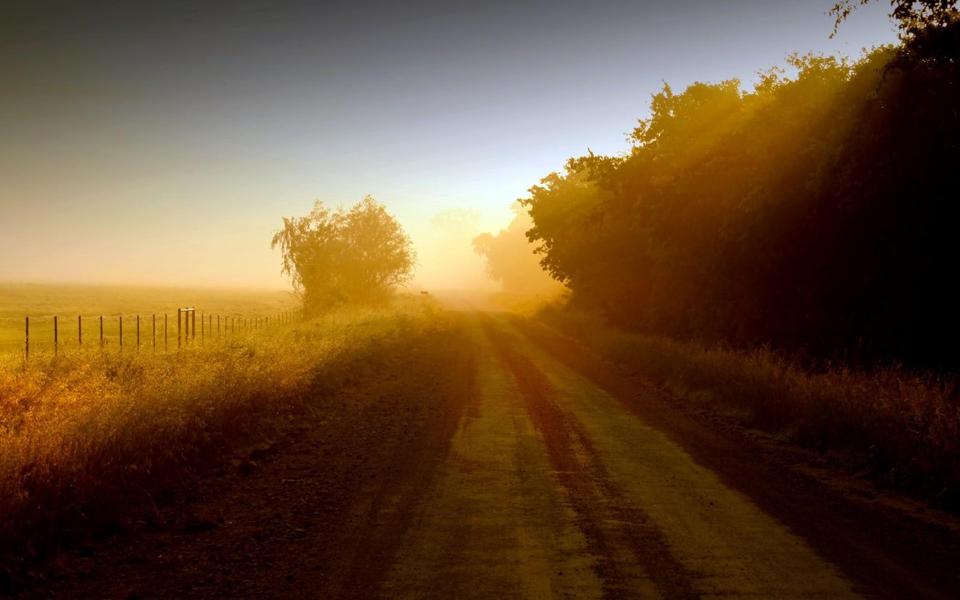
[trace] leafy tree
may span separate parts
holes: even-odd
[[[957,0],[890,0],[891,10],[890,16],[897,21],[902,36],[908,41],[927,29],[941,29],[950,26],[960,15],[957,5]],[[870,4],[873,0],[840,0],[830,9],[829,14],[835,17],[834,34],[845,19],[859,6]]]
[[[272,247],[279,247],[282,253],[282,272],[291,276],[295,291],[302,296],[307,314],[315,314],[338,303],[376,303],[388,298],[395,288],[409,280],[415,261],[415,254],[410,240],[394,217],[371,197],[367,196],[348,210],[339,209],[331,211],[319,200],[308,216],[283,218],[283,226],[272,238]]]
[[[560,291],[561,286],[541,269],[535,251],[535,246],[526,238],[526,233],[533,225],[530,215],[517,203],[513,208],[515,215],[509,226],[496,234],[485,233],[473,238],[474,251],[485,257],[488,275],[494,280],[499,282],[505,291],[520,294],[545,294]]]
[[[601,313],[618,325],[672,336],[696,338],[739,346],[770,345],[816,358],[885,359],[960,367],[954,344],[960,333],[960,318],[951,276],[960,257],[953,241],[960,216],[960,181],[955,174],[960,157],[960,22],[937,20],[934,3],[902,3],[916,15],[933,15],[932,22],[894,47],[877,48],[856,62],[815,55],[789,57],[797,76],[790,78],[777,68],[763,74],[754,90],[744,91],[735,79],[715,84],[696,83],[679,93],[666,86],[652,98],[649,117],[638,124],[629,156],[612,158],[589,155],[569,160],[564,171],[546,176],[522,201],[534,222],[527,235],[540,251],[542,268],[572,290],[571,302]]]

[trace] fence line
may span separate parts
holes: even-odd
[[[200,313],[199,346],[204,346],[208,340],[228,338],[238,335],[251,334],[291,324],[302,317],[302,311],[298,309],[291,311],[282,311],[268,315],[251,315]],[[73,344],[63,340],[60,315],[52,315],[46,327],[40,327],[43,321],[28,315],[24,317],[23,343],[22,352],[25,363],[45,347],[49,350],[52,341],[52,355],[57,356]],[[177,351],[197,345],[197,315],[199,311],[194,307],[177,308]],[[108,349],[111,339],[115,339],[117,351],[124,352],[124,314],[116,317],[116,338],[108,335],[104,315],[86,318],[95,318],[99,329],[99,347],[101,351]],[[154,353],[158,351],[158,315],[154,312],[150,317],[150,346]],[[132,315],[135,320],[135,341],[135,351],[140,353],[143,343],[142,320],[140,314]],[[76,350],[84,350],[84,316],[78,314],[76,324]],[[163,352],[170,352],[168,313],[162,313]],[[48,324],[52,324],[52,331],[44,342],[38,336],[38,329],[50,332]]]

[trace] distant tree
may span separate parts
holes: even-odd
[[[507,228],[495,234],[485,233],[473,238],[474,251],[484,257],[489,277],[500,283],[505,291],[521,294],[533,294],[537,295],[558,292],[562,287],[541,268],[534,244],[529,241],[526,235],[527,231],[533,227],[533,222],[526,210],[518,202],[513,208],[515,216]]]
[[[295,291],[303,298],[306,314],[315,314],[340,303],[366,304],[379,302],[389,297],[395,288],[409,280],[415,261],[415,254],[410,240],[396,219],[379,203],[369,195],[347,211],[340,209],[331,211],[319,200],[308,216],[283,218],[283,226],[273,237],[271,246],[282,251],[282,272],[291,276]]]

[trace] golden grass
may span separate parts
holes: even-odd
[[[70,284],[30,284],[0,283],[0,354],[7,352],[22,354],[24,343],[24,316],[31,316],[31,352],[35,354],[53,351],[53,315],[59,315],[60,341],[63,349],[69,351],[77,348],[77,316],[83,315],[84,344],[88,346],[98,346],[98,316],[104,316],[105,337],[109,346],[116,346],[118,341],[118,316],[124,316],[124,343],[128,348],[134,346],[135,318],[138,313],[142,319],[143,346],[150,346],[150,316],[156,314],[158,318],[158,335],[162,341],[162,316],[167,313],[170,338],[175,347],[176,333],[176,311],[178,307],[193,306],[206,315],[257,317],[274,316],[297,307],[296,300],[289,291],[204,289],[164,287],[87,285]],[[198,338],[201,324],[197,317]]]
[[[316,320],[170,354],[98,352],[76,352],[53,359],[34,361],[25,369],[15,356],[0,364],[0,541],[0,558],[41,553],[44,545],[57,545],[117,521],[119,513],[133,506],[150,507],[156,494],[177,486],[186,477],[223,459],[231,450],[269,436],[277,425],[325,398],[324,390],[336,390],[362,378],[375,376],[385,357],[429,342],[447,328],[449,321],[429,302],[408,300],[384,310],[345,310]]]
[[[769,431],[786,440],[824,451],[836,451],[846,464],[881,481],[922,496],[936,504],[953,509],[960,507],[960,405],[957,381],[897,368],[884,368],[869,372],[837,367],[811,372],[766,349],[747,353],[683,342],[656,336],[622,332],[606,326],[594,317],[550,308],[541,312],[539,318],[589,345],[614,362],[640,374],[673,395],[685,401],[738,420],[745,425]]]

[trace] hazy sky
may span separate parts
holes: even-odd
[[[831,41],[830,0],[406,3],[45,1],[11,0],[0,13],[0,280],[56,280],[282,287],[278,257],[268,243],[282,216],[306,213],[315,199],[347,205],[370,193],[394,211],[418,244],[423,285],[455,287],[480,272],[466,242],[471,230],[498,228],[510,220],[509,204],[568,157],[586,152],[613,153],[626,149],[625,135],[646,112],[649,96],[667,80],[676,90],[695,80],[714,81],[737,76],[749,83],[757,71],[779,63],[792,51],[858,54],[861,48],[895,40],[885,1],[859,10]]]

